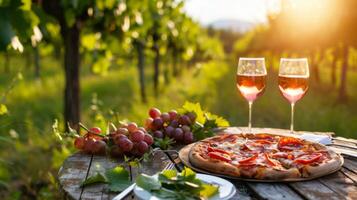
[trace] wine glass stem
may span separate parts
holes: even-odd
[[[252,112],[252,108],[253,102],[251,101],[249,101],[249,118],[248,129],[250,134],[251,132],[251,124]]]
[[[294,129],[294,107],[295,103],[291,103],[291,119],[290,132],[293,133]]]

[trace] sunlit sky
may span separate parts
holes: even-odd
[[[196,20],[203,24],[209,24],[218,20],[242,20],[257,23],[262,22],[266,22],[266,16],[269,10],[277,10],[279,7],[279,0],[186,0],[184,10],[192,17]]]

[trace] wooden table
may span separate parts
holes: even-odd
[[[231,199],[241,199],[245,200],[256,199],[270,199],[274,200],[283,199],[334,199],[338,200],[345,199],[357,199],[357,157],[344,155],[345,162],[341,170],[333,174],[310,181],[286,183],[266,183],[246,182],[231,180],[235,185],[237,189],[237,194]],[[59,171],[58,178],[64,199],[102,199],[109,200],[118,194],[109,192],[106,184],[98,184],[81,188],[79,185],[83,180],[97,172],[102,172],[118,165],[123,164],[123,160],[110,158],[103,156],[89,155],[78,152],[67,158]],[[141,168],[126,166],[130,173],[131,179],[134,180],[137,175],[142,172],[151,175],[161,171],[168,163],[175,162],[176,169],[182,169],[183,166],[179,159],[168,153],[160,152],[156,153],[150,161],[142,164]],[[333,139],[333,144],[331,147],[338,151],[351,155],[357,155],[357,140],[337,137]],[[259,129],[257,128],[252,131],[272,132],[284,134],[288,134],[288,130],[276,129]],[[126,199],[136,199],[133,195],[129,195]],[[318,134],[333,134],[331,133],[315,133]]]

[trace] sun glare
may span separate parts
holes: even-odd
[[[333,0],[293,0],[285,1],[283,0],[283,5],[282,3],[283,8],[283,12],[285,11],[288,17],[289,22],[301,28],[302,31],[306,30],[308,32],[312,31],[313,32],[320,30],[322,28],[329,26],[332,18],[334,17],[335,10],[333,5],[335,1]]]
[[[284,28],[283,33],[285,37],[289,37],[292,42],[296,41],[298,46],[303,41],[307,43],[318,40],[321,44],[329,40],[329,37],[333,34],[323,34],[328,32],[331,33],[335,31],[338,26],[339,20],[337,20],[339,15],[338,8],[337,0],[280,0],[280,7],[279,11],[282,16],[280,23]],[[271,17],[274,17],[274,13],[272,13]]]

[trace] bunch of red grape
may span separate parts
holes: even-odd
[[[75,148],[76,148],[83,151],[87,153],[96,154],[104,154],[106,151],[106,146],[105,137],[101,135],[101,129],[97,127],[92,127],[94,128],[90,128],[87,133],[83,136],[77,137],[74,142],[74,144]]]
[[[132,122],[125,125],[123,125],[115,131],[111,133],[109,138],[112,143],[111,149],[110,150],[112,155],[116,156],[120,156],[124,154],[127,155],[137,156],[141,156],[150,150],[150,146],[154,143],[152,136],[142,127],[138,127],[136,123]]]
[[[181,115],[176,112],[178,111],[172,110],[168,112],[161,113],[160,109],[154,108],[149,109],[149,115],[150,117],[146,119],[145,124],[145,128],[156,138],[163,138],[166,136],[174,139],[177,143],[181,143],[188,144],[193,142],[194,140],[193,134],[191,130],[192,126],[195,122],[196,118],[196,113],[191,112]]]

